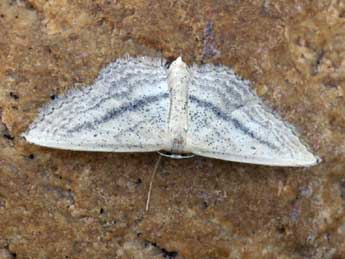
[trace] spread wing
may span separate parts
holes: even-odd
[[[187,149],[197,155],[233,161],[278,166],[308,166],[318,163],[318,158],[313,155],[299,139],[292,127],[283,121],[276,115],[272,113],[250,89],[249,82],[241,79],[229,69],[223,66],[205,65],[203,66],[195,66],[191,68],[192,75],[189,90],[189,113],[187,141]]]
[[[79,89],[75,89],[58,98],[42,109],[37,119],[23,136],[30,142],[42,146],[72,150],[126,152],[154,151],[163,149],[167,147],[166,131],[169,108],[169,94],[167,80],[167,72],[161,59],[141,58],[130,58],[119,59],[102,70],[93,85]]]

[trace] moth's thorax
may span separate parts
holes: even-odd
[[[191,76],[187,66],[182,60],[179,56],[170,66],[168,73],[168,83],[170,95],[170,103],[168,128],[171,139],[171,151],[177,153],[185,151],[187,130],[188,126],[188,86]]]

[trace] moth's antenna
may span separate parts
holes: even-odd
[[[151,195],[153,182],[154,179],[160,163],[162,155],[161,157],[159,154],[159,157],[156,162],[154,169],[151,176],[147,198],[145,211],[147,212],[149,209]]]

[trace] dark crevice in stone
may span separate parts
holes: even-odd
[[[7,252],[10,256],[11,257],[8,257],[12,259],[17,258],[17,253],[14,252],[10,250],[9,245],[8,243],[4,248],[8,251]]]
[[[36,11],[36,9],[32,3],[30,1],[26,0],[12,0],[10,3],[11,6],[16,5],[21,6],[27,9]]]
[[[14,140],[15,138],[15,137],[11,135],[9,131],[7,126],[6,125],[2,120],[2,110],[0,107],[0,133],[2,136],[3,137],[9,140]]]
[[[286,227],[282,225],[283,226],[278,226],[277,229],[278,233],[283,234],[287,233],[286,232]]]
[[[35,157],[35,155],[33,154],[29,154],[28,157],[28,159],[33,160]]]
[[[3,136],[5,138],[9,140],[14,140],[14,137],[8,133],[4,133]]]
[[[178,254],[178,252],[174,251],[169,251],[164,248],[161,247],[157,245],[157,243],[152,242],[148,241],[144,241],[148,244],[149,244],[158,249],[161,251],[163,257],[168,259],[172,259],[177,258]]]
[[[15,92],[10,92],[9,94],[11,98],[15,99],[13,100],[18,100],[19,98],[18,94],[14,93]]]

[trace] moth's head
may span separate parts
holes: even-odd
[[[187,67],[188,67],[186,63],[184,63],[181,57],[179,57],[174,61],[172,62],[169,68],[169,70],[183,69],[187,69]]]

